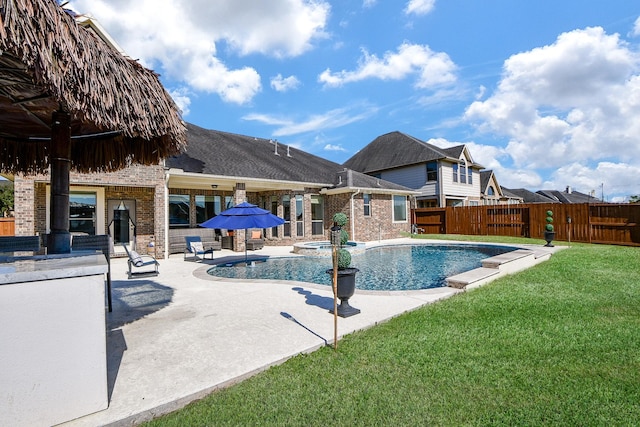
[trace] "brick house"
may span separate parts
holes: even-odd
[[[341,165],[272,140],[204,129],[187,123],[187,149],[179,155],[165,159],[164,163],[153,166],[134,165],[115,172],[90,174],[70,173],[70,229],[71,233],[108,234],[114,238],[116,254],[120,243],[134,244],[140,252],[152,251],[155,256],[162,257],[169,255],[169,239],[173,231],[191,228],[231,206],[246,200],[268,210],[286,220],[284,225],[265,230],[265,245],[291,245],[297,242],[326,240],[334,212],[345,212],[349,218],[349,231],[352,239],[362,241],[393,238],[410,231],[409,198],[417,193],[409,188],[349,169]],[[49,177],[45,175],[30,176],[17,175],[8,177],[15,182],[16,235],[43,235],[49,232],[48,208],[50,191]],[[236,238],[234,250],[244,250],[242,238]],[[128,217],[124,226],[121,220],[125,211]]]

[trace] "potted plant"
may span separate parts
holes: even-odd
[[[350,306],[348,302],[349,298],[355,293],[355,285],[356,273],[360,270],[351,266],[351,254],[346,248],[349,237],[348,233],[344,228],[348,222],[348,218],[346,214],[339,212],[333,216],[334,227],[332,228],[332,232],[340,232],[339,247],[337,250],[337,296],[341,302],[337,309],[337,314],[342,317],[348,317],[360,313],[359,309]],[[330,269],[325,272],[332,275],[334,269]]]
[[[555,246],[551,243],[554,240],[555,236],[553,221],[553,213],[550,209],[546,213],[546,222],[544,234],[545,241],[547,242],[546,247],[551,247]]]

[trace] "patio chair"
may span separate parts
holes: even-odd
[[[134,250],[129,250],[125,244],[122,244],[128,256],[128,278],[130,279],[137,276],[157,276],[159,272],[158,268],[160,263],[151,255],[140,255]]]
[[[255,230],[250,232],[251,234],[248,236],[246,244],[248,250],[258,250],[263,248],[264,244],[264,240],[262,237],[262,232],[259,230]]]
[[[184,252],[184,257],[185,261],[189,256],[195,260],[199,260],[206,259],[206,255],[209,254],[211,259],[213,259],[213,253],[214,249],[213,247],[204,249],[202,240],[200,236],[185,236],[186,246]]]

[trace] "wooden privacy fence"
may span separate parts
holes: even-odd
[[[412,210],[412,222],[417,226],[419,233],[432,234],[500,235],[543,239],[547,213],[550,209],[553,213],[556,240],[581,242],[640,246],[640,204],[566,204],[550,203],[548,204],[531,204],[430,208],[420,208]]]
[[[0,218],[0,236],[11,236],[15,235],[15,219],[13,218]]]

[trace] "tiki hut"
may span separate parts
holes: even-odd
[[[168,156],[178,153],[186,144],[185,126],[176,106],[159,81],[157,74],[119,52],[90,29],[78,25],[73,15],[53,0],[0,0],[0,172],[10,174],[22,173],[27,174],[50,173],[52,190],[50,252],[61,253],[68,252],[68,207],[69,171],[88,172],[114,171],[136,163],[147,165],[156,164]]]

